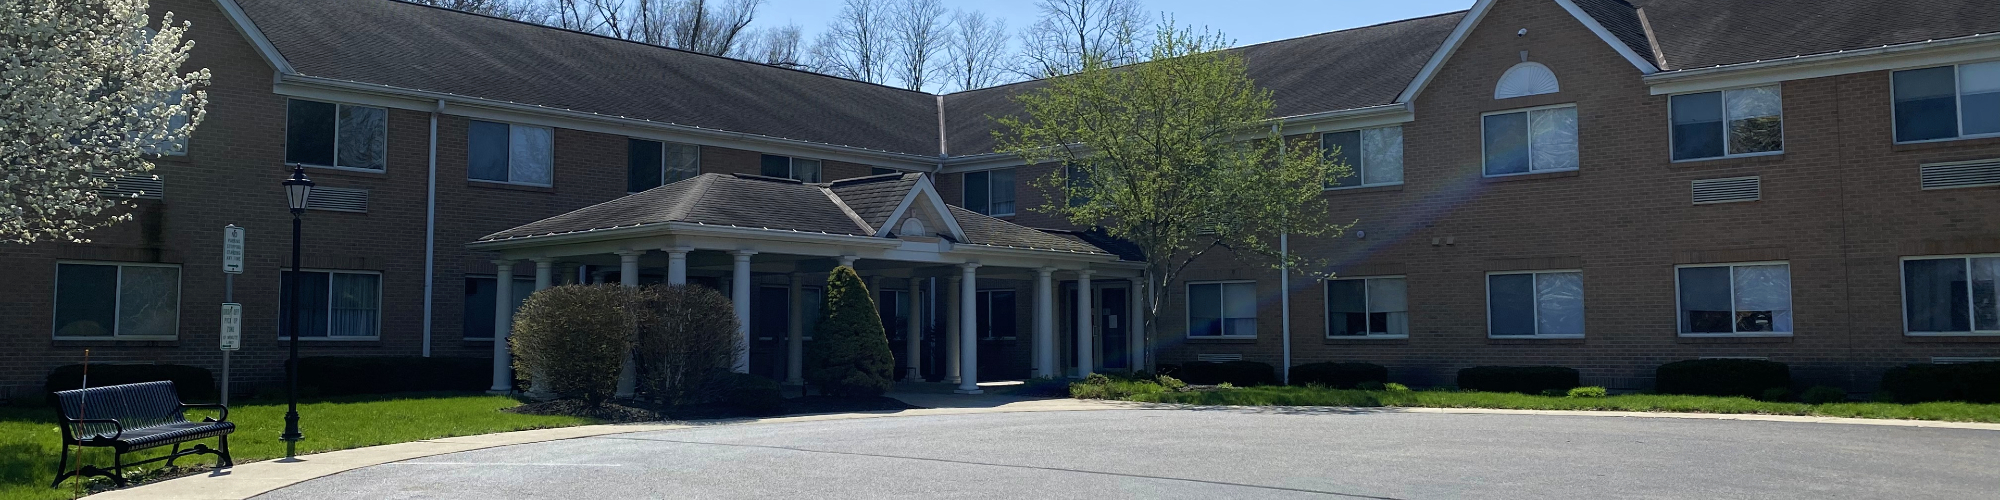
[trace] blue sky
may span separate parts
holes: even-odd
[[[1341,0],[1293,1],[1251,0],[1140,0],[1147,10],[1169,12],[1182,24],[1205,25],[1221,31],[1241,45],[1277,40],[1465,9],[1472,5],[1473,0]],[[841,2],[834,0],[767,0],[755,22],[756,26],[774,26],[794,23],[803,27],[809,44],[839,10]],[[1007,18],[1009,29],[1016,32],[1036,19],[1035,3],[1030,0],[943,0],[948,9],[984,10],[988,15]]]

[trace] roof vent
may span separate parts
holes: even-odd
[[[1557,78],[1549,68],[1539,63],[1531,62],[1523,62],[1513,66],[1504,73],[1495,88],[1494,100],[1560,92],[1560,87]]]
[[[1761,196],[1761,182],[1758,176],[1697,180],[1692,181],[1692,203],[1697,205],[1723,203],[1758,201]]]
[[[1197,354],[1197,360],[1204,362],[1219,362],[1242,361],[1242,355],[1238,353],[1236,354]]]
[[[100,197],[123,199],[151,199],[158,200],[163,198],[163,179],[155,175],[140,175],[113,177],[101,174],[91,174],[95,177],[106,180],[105,186],[97,191]]]
[[[368,189],[317,187],[312,190],[307,202],[307,208],[314,210],[362,213],[367,213],[369,194]]]
[[[1979,160],[1921,165],[1921,188],[1926,190],[1993,186],[2000,185],[2000,159]]]

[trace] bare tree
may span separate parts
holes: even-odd
[[[938,65],[947,40],[950,23],[941,0],[898,0],[890,17],[890,27],[894,58],[892,72],[905,89],[922,91],[927,84],[933,85],[939,82],[933,69]]]
[[[843,8],[812,48],[813,67],[815,71],[857,80],[880,83],[886,80],[885,66],[889,58],[889,31],[886,26],[887,16],[886,0],[844,0]]]
[[[739,58],[774,66],[797,69],[807,68],[802,58],[803,33],[801,27],[794,24],[780,27],[753,30],[745,36],[737,51]]]
[[[1008,43],[1009,37],[1005,19],[987,17],[983,12],[960,10],[954,13],[945,45],[946,76],[957,91],[971,90],[1002,83],[1008,72]]]
[[[1144,51],[1141,33],[1148,31],[1150,27],[1136,0],[1038,0],[1039,20],[1023,31],[1023,71],[1036,78],[1072,74],[1088,68],[1120,65],[1135,62]]]
[[[716,55],[733,55],[746,30],[753,20],[763,0],[736,0],[720,1],[698,0],[681,0],[675,2],[668,15],[667,32],[670,37],[665,45],[685,50]]]

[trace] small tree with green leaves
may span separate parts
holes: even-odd
[[[1146,254],[1149,280],[1143,330],[1152,346],[1165,289],[1177,283],[1187,265],[1219,248],[1296,270],[1314,268],[1295,255],[1279,256],[1279,236],[1337,235],[1345,227],[1331,222],[1321,190],[1329,179],[1350,174],[1311,140],[1286,140],[1281,122],[1271,118],[1272,95],[1249,78],[1240,55],[1222,51],[1230,43],[1218,34],[1183,28],[1169,20],[1158,27],[1150,45],[1150,55],[1144,63],[1108,68],[1098,61],[1081,73],[1049,80],[1044,88],[1018,96],[1026,114],[1000,118],[996,138],[1002,151],[1020,156],[1027,164],[1061,164],[1068,171],[1034,180],[1048,196],[1038,211],[1058,215],[1076,225],[1103,228],[1109,235],[1131,241]]]
[[[822,394],[840,396],[878,396],[891,388],[894,362],[885,330],[869,291],[853,268],[842,266],[834,269],[829,276],[822,307],[814,332],[814,340],[805,352],[803,376],[808,383],[819,387]]]

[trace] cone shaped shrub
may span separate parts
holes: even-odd
[[[886,333],[871,295],[853,269],[843,266],[834,269],[829,277],[813,340],[806,349],[803,375],[807,383],[818,386],[823,394],[839,396],[877,396],[890,389],[893,370],[893,356],[889,347]]]
[[[559,286],[539,291],[530,296],[515,315],[512,333],[508,340],[513,356],[514,368],[520,373],[537,374],[545,389],[564,399],[579,399],[595,406],[614,396],[623,361],[631,350],[636,321],[631,300],[631,291],[617,284]]]
[[[746,347],[741,345],[737,332],[739,323],[730,300],[718,291],[704,286],[672,285],[656,285],[635,290],[632,297],[637,313],[637,333],[635,341],[635,361],[639,395],[642,399],[669,406],[696,405],[716,401],[727,395],[714,380],[728,376],[737,357]]]

